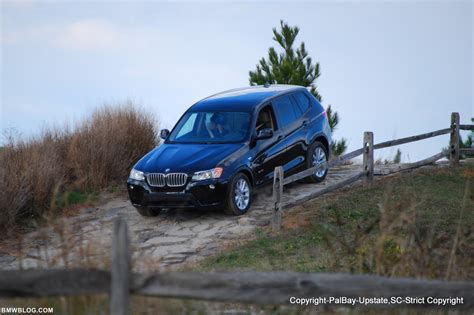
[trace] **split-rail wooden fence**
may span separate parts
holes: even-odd
[[[469,154],[474,155],[474,147],[468,148],[460,148],[460,130],[474,130],[474,125],[460,124],[460,118],[459,113],[451,113],[451,127],[422,134],[374,144],[374,136],[372,132],[364,132],[362,147],[356,150],[333,159],[325,163],[320,164],[296,174],[284,178],[283,169],[281,166],[275,168],[273,182],[273,198],[274,210],[272,218],[272,229],[277,232],[281,226],[282,211],[284,207],[291,207],[305,202],[309,200],[351,184],[362,178],[369,182],[373,180],[374,174],[377,175],[374,170],[374,150],[386,148],[430,138],[450,133],[449,147],[434,155],[414,163],[400,164],[398,168],[388,171],[392,173],[407,170],[423,166],[432,164],[445,157],[448,157],[450,165],[459,165],[460,155],[465,154]],[[361,170],[352,176],[309,194],[303,198],[286,202],[282,202],[284,186],[307,177],[318,171],[332,168],[341,165],[350,160],[361,155],[363,156],[363,161]],[[380,173],[379,175],[385,175],[388,173]]]

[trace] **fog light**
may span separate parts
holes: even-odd
[[[130,189],[132,189],[133,191],[134,187],[133,185],[129,185]]]
[[[215,189],[215,185],[211,184],[209,186],[210,189]]]

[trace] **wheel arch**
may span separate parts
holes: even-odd
[[[328,158],[330,157],[332,152],[331,151],[331,147],[328,140],[323,134],[319,134],[312,140],[310,145],[316,141],[318,141],[323,144],[326,148],[328,154]]]
[[[239,169],[236,173],[236,174],[238,173],[242,173],[246,175],[249,179],[250,180],[250,184],[253,186],[251,187],[255,186],[253,173],[248,169],[246,168],[243,168]]]

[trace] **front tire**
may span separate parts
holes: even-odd
[[[320,165],[328,161],[328,150],[322,143],[318,141],[314,141],[308,149],[307,154],[307,169],[315,166]],[[328,172],[328,168],[323,171],[316,172],[312,175],[306,178],[306,181],[310,183],[320,183],[325,179]]]
[[[245,174],[241,173],[237,173],[233,178],[229,184],[229,185],[226,197],[226,206],[224,210],[226,214],[233,215],[241,215],[246,213],[250,207],[252,200],[252,186],[249,179]]]
[[[150,208],[146,206],[142,206],[140,207],[136,207],[137,212],[141,215],[145,217],[154,217],[158,216],[161,211],[161,209]]]

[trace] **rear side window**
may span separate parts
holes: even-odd
[[[293,96],[301,110],[304,114],[307,111],[310,105],[310,101],[308,97],[303,93],[297,93],[293,95]]]
[[[274,108],[283,128],[289,125],[298,119],[302,115],[302,111],[296,103],[291,100],[289,96],[283,96],[278,98],[272,102]]]

